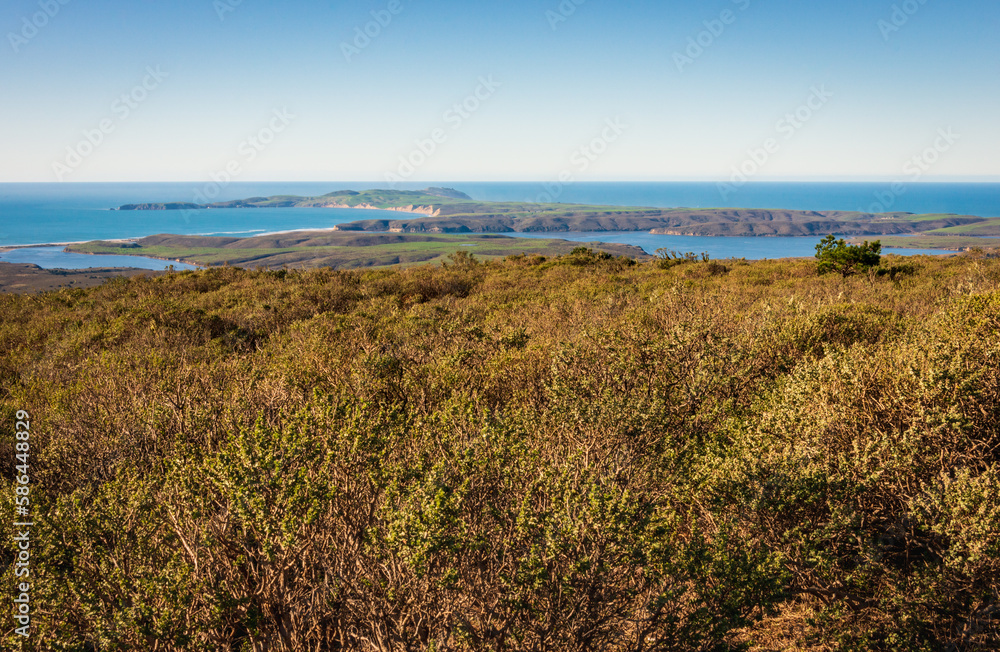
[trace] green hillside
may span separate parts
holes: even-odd
[[[975,223],[944,228],[935,230],[929,233],[937,235],[955,235],[978,236],[987,236],[1000,237],[1000,218],[995,218]]]

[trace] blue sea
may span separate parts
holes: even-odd
[[[244,209],[193,211],[109,211],[125,203],[193,201],[197,193],[206,191],[205,183],[38,183],[34,184],[0,184],[0,246],[73,242],[100,239],[135,238],[159,233],[248,236],[280,231],[330,228],[341,223],[378,217],[380,212],[349,209]],[[418,190],[430,185],[453,187],[477,199],[496,201],[543,201],[628,206],[705,208],[709,207],[774,208],[817,210],[902,211],[916,213],[953,213],[1000,217],[1000,183],[913,183],[894,186],[888,183],[751,183],[724,197],[715,182],[586,183],[562,184],[511,182],[442,182],[397,184],[396,189]],[[723,238],[653,235],[639,232],[558,234],[562,238],[580,241],[621,242],[638,245],[650,253],[661,247],[682,251],[706,252],[714,258],[741,257],[753,259],[812,255],[818,238]],[[386,183],[330,182],[274,182],[266,183],[235,183],[213,188],[216,201],[281,194],[318,196],[335,190],[382,188]],[[101,263],[59,257],[58,252],[36,249],[0,253],[0,260],[18,259],[48,267],[115,266],[122,262],[101,257]],[[895,250],[902,254],[937,253],[941,251]],[[170,263],[154,261],[146,263],[156,268]],[[398,219],[399,213],[384,213]],[[539,238],[553,235],[531,234]]]

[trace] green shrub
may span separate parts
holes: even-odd
[[[1000,260],[962,257],[921,259],[917,275],[896,263],[898,283],[875,282],[878,273],[825,279],[809,261],[712,262],[681,254],[637,266],[584,249],[552,261],[525,258],[394,270],[254,272],[230,268],[116,281],[95,289],[0,297],[0,466],[5,473],[0,510],[12,515],[16,410],[32,413],[33,637],[6,635],[1,646],[29,650],[380,650],[733,650],[737,649],[988,650],[1000,648]],[[3,591],[14,591],[12,520],[0,523]],[[12,611],[4,611],[0,623],[13,632]]]
[[[820,275],[832,272],[837,272],[846,277],[858,272],[863,272],[878,266],[880,262],[881,245],[879,241],[871,243],[867,241],[860,245],[849,245],[843,239],[837,240],[833,235],[829,235],[816,245],[816,257],[819,261],[817,268]]]

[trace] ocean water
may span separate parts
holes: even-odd
[[[857,183],[767,182],[749,183],[729,194],[723,193],[715,182],[603,182],[570,184],[506,183],[461,183],[452,186],[478,199],[498,201],[553,201],[571,203],[643,206],[662,208],[682,207],[691,208],[751,208],[809,210],[836,210],[870,212],[953,213],[975,215],[983,217],[1000,217],[1000,183],[907,183],[894,185],[890,183]]]
[[[20,245],[138,237],[160,233],[247,236],[278,231],[329,228],[337,224],[384,215],[398,218],[400,214],[348,209],[238,209],[195,211],[110,211],[121,204],[145,202],[193,201],[199,192],[219,201],[277,194],[318,195],[347,188],[360,190],[386,187],[386,183],[331,182],[263,183],[232,183],[223,187],[202,183],[0,184],[0,245]],[[920,183],[897,186],[887,183],[751,183],[724,197],[716,183],[586,183],[564,184],[527,183],[439,182],[399,184],[398,189],[418,190],[430,185],[453,187],[477,199],[497,201],[548,201],[629,206],[706,208],[710,207],[779,208],[807,210],[903,211],[917,213],[956,213],[1000,217],[1000,183]],[[651,253],[661,247],[685,251],[706,251],[715,258],[735,257],[760,258],[812,255],[817,238],[697,238],[681,236],[656,236],[640,232],[605,234],[557,234],[563,238],[583,241],[596,240],[633,243]],[[52,263],[52,251],[44,253],[47,265]]]
[[[193,190],[190,184],[0,184],[0,246],[74,242],[102,239],[132,238],[164,233],[188,235],[224,235],[249,236],[276,231],[329,228],[340,223],[372,218],[381,213],[355,209],[245,209],[174,211],[113,211],[109,209],[130,203],[192,201]],[[218,200],[225,200],[279,194],[323,194],[330,191],[326,183],[299,189],[300,184],[232,184]],[[385,212],[385,216],[398,217],[398,213]]]

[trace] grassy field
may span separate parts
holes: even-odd
[[[937,235],[957,235],[980,236],[993,236],[1000,237],[1000,218],[994,218],[982,222],[939,229],[930,232],[930,234]]]
[[[31,638],[15,636],[12,608],[0,610],[0,647],[14,650],[178,650],[537,651],[983,651],[1000,649],[1000,259],[978,255],[909,258],[886,274],[818,275],[815,260],[701,262],[694,257],[641,263],[580,251],[560,258],[515,257],[483,263],[459,255],[446,266],[356,270],[251,270],[229,267],[116,280],[92,289],[65,289],[38,295],[0,295],[0,512],[15,515],[18,409],[30,415]],[[17,531],[11,517],[0,519],[1,591],[17,596]]]
[[[955,219],[968,223],[981,222],[984,218],[954,214],[903,214],[895,213],[893,219],[900,219],[913,222],[922,222],[937,221]]]
[[[429,263],[441,263],[459,251],[486,260],[512,255],[555,256],[569,253],[581,244],[555,239],[514,238],[494,235],[437,235],[377,234],[342,232],[298,232],[276,236],[261,236],[243,239],[168,235],[152,236],[128,243],[104,242],[100,241],[71,245],[66,250],[78,253],[132,255],[152,257],[206,266],[229,265],[257,268],[272,268],[291,267],[304,268],[325,266],[336,269]],[[641,249],[627,245],[591,243],[596,250],[640,258],[647,257]]]
[[[935,249],[958,250],[973,248],[993,249],[1000,247],[1000,238],[975,237],[966,235],[939,235],[942,231],[935,231],[931,233],[911,236],[881,236],[877,238],[884,246],[888,247],[918,249]],[[855,243],[861,242],[862,238],[855,237],[849,239]]]

